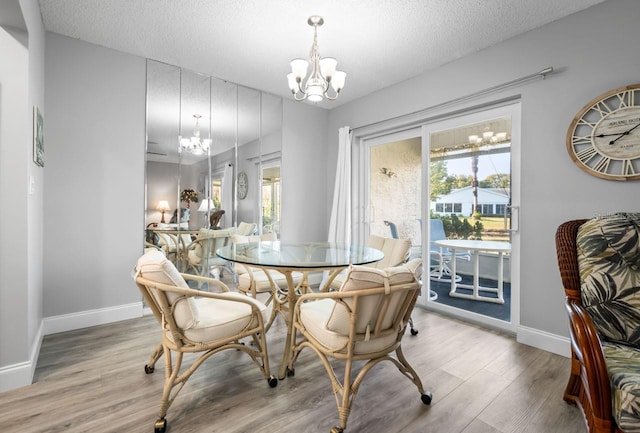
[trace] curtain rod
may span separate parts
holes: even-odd
[[[350,129],[351,132],[368,127],[390,121],[414,115],[428,112],[440,108],[458,103],[481,96],[519,84],[528,81],[532,79],[541,77],[543,80],[548,75],[554,72],[554,67],[547,67],[537,72],[500,84],[463,96],[433,105],[429,107],[380,121],[378,121],[363,125]]]

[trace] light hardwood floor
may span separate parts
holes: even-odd
[[[403,340],[405,354],[419,374],[426,388],[434,393],[431,406],[422,405],[417,389],[389,363],[383,363],[373,369],[365,379],[353,406],[346,432],[375,433],[430,433],[586,433],[579,410],[561,400],[570,365],[569,359],[517,343],[512,337],[417,308],[413,315],[419,334],[414,337],[407,334]],[[152,315],[143,318],[47,336],[43,342],[33,385],[0,394],[0,431],[14,433],[69,432],[153,432],[164,376],[164,357],[159,361],[154,374],[146,375],[142,369],[159,340],[159,328]],[[189,381],[168,411],[169,432],[284,433],[328,432],[339,421],[330,383],[323,368],[313,351],[305,350],[296,364],[295,376],[282,380],[275,389],[270,388],[250,359],[243,352],[227,351],[210,358]],[[281,357],[285,327],[280,318],[269,332],[271,369],[276,373]]]

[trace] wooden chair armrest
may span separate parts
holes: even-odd
[[[579,301],[569,298],[566,304],[566,308],[569,316],[572,348],[573,353],[587,373],[586,376],[588,383],[584,385],[591,394],[590,399],[594,413],[598,418],[611,419],[611,386],[601,342],[592,319]]]

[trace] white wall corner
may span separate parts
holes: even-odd
[[[560,336],[536,329],[522,326],[517,327],[517,334],[516,338],[519,343],[525,344],[566,357],[571,357],[571,344],[569,338]]]
[[[30,355],[30,359],[27,361],[2,367],[0,367],[0,392],[2,392],[18,388],[32,384],[33,378],[37,364],[41,345],[43,338],[43,330],[44,324],[42,320],[40,326],[36,334]]]
[[[44,335],[48,335],[58,333],[125,320],[141,317],[143,316],[143,302],[136,302],[134,303],[68,314],[50,317],[44,319]]]

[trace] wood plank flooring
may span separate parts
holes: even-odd
[[[379,433],[586,433],[579,410],[561,400],[570,367],[569,359],[517,343],[513,337],[417,308],[412,316],[420,334],[404,336],[403,347],[406,355],[434,397],[431,406],[423,406],[416,388],[389,363],[377,365],[365,379],[354,403],[346,432]],[[159,327],[151,315],[143,318],[47,336],[43,342],[33,385],[0,394],[0,431],[7,433],[80,432],[153,432],[164,378],[164,357],[159,361],[154,374],[146,375],[142,369],[159,340]],[[214,432],[237,433],[302,433],[327,432],[338,423],[337,411],[329,380],[320,362],[312,351],[305,350],[296,364],[295,376],[282,380],[275,389],[270,388],[250,359],[242,352],[228,351],[211,358],[200,367],[178,396],[168,412],[169,432],[193,433]],[[276,375],[282,355],[285,327],[279,318],[268,334],[272,370]]]

